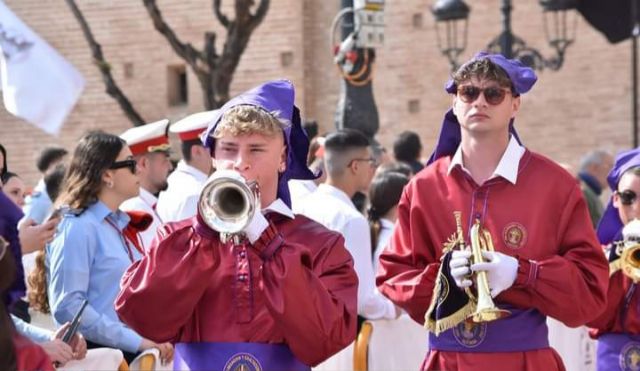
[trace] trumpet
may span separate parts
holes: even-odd
[[[485,322],[499,319],[509,315],[510,311],[501,309],[495,306],[491,296],[488,282],[487,271],[477,271],[475,274],[477,293],[476,299],[477,303],[476,311],[471,315],[473,322]],[[479,220],[476,220],[470,232],[472,254],[473,264],[484,262],[482,251],[494,251],[494,247],[492,242],[492,238],[489,232],[480,226]]]
[[[628,277],[635,283],[640,282],[640,241],[636,238],[628,238],[616,245],[616,252],[620,257],[618,261],[611,264],[617,265],[627,277]]]
[[[237,238],[241,235],[243,230],[250,222],[254,214],[259,208],[260,197],[257,182],[247,182],[238,172],[231,170],[217,170],[209,179],[203,188],[198,201],[198,213],[206,224],[211,228],[219,232],[221,241],[225,243],[231,238],[238,242]]]
[[[474,273],[476,292],[475,294],[470,288],[465,289],[466,293],[476,305],[475,312],[470,315],[473,322],[486,322],[496,320],[504,317],[510,314],[509,310],[504,310],[497,307],[494,303],[492,299],[489,287],[487,273],[486,271],[478,271]],[[477,218],[470,231],[470,235],[472,255],[472,264],[484,262],[482,251],[494,251],[494,247],[491,235],[487,230],[481,227],[480,222]],[[458,247],[461,249],[465,248],[461,217],[461,212],[457,211],[454,214],[456,220],[457,228],[456,238]]]

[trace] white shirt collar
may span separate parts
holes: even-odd
[[[525,148],[520,145],[513,135],[511,136],[508,145],[490,179],[500,176],[515,185],[517,180],[520,159],[525,152]],[[459,165],[463,171],[469,173],[469,171],[465,168],[463,163],[462,148],[460,144],[453,157],[448,169],[448,174],[450,174],[453,168]]]
[[[197,180],[201,182],[205,182],[207,180],[208,176],[208,175],[196,168],[188,164],[183,160],[180,160],[177,165],[176,167],[176,171],[181,171],[187,173],[191,175]]]
[[[147,204],[151,207],[158,202],[158,198],[144,188],[140,187],[139,190],[139,197]]]
[[[271,203],[268,207],[263,210],[263,214],[266,214],[268,212],[274,212],[285,216],[291,219],[292,219],[296,218],[293,212],[281,199],[277,198],[276,200]]]

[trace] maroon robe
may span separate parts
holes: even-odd
[[[292,219],[276,214],[270,225],[253,245],[247,242],[239,246],[220,243],[218,233],[206,227],[197,217],[177,223],[168,223],[161,228],[148,254],[133,264],[123,276],[121,292],[115,301],[116,309],[123,322],[145,337],[157,342],[247,342],[287,344],[295,356],[306,365],[316,365],[345,347],[355,339],[357,319],[357,277],[353,268],[353,262],[341,236],[300,215]]]
[[[554,317],[569,326],[580,326],[591,320],[604,310],[608,275],[608,266],[590,222],[588,211],[578,184],[567,172],[549,160],[527,150],[520,159],[516,185],[501,177],[494,178],[479,186],[459,167],[455,167],[448,176],[447,170],[451,161],[451,156],[442,157],[417,175],[405,189],[399,205],[398,220],[390,244],[381,255],[377,283],[382,293],[408,312],[413,319],[422,324],[431,300],[444,244],[457,230],[453,211],[461,211],[464,234],[468,242],[470,225],[476,217],[481,219],[482,225],[491,233],[496,251],[516,257],[519,263],[516,279],[512,287],[499,294],[494,300],[497,304],[504,303],[523,309],[534,308],[543,314]],[[495,353],[448,352],[432,350],[427,356],[422,369],[471,370],[564,370],[561,359],[552,348],[542,348],[535,351]]]

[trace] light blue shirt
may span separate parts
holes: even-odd
[[[30,196],[26,198],[25,203],[23,207],[24,219],[32,218],[37,224],[42,224],[50,213],[53,205],[51,200],[46,190],[46,186],[43,179],[41,179],[33,190],[33,192]]]
[[[54,240],[46,247],[46,262],[49,302],[52,314],[58,325],[71,321],[85,298],[89,301],[83,313],[79,329],[86,339],[92,342],[130,352],[137,352],[142,341],[142,337],[122,323],[118,318],[114,308],[115,299],[120,290],[119,284],[124,272],[132,263],[127,252],[122,231],[129,221],[128,215],[120,210],[113,214],[104,203],[97,201],[78,216],[68,211],[59,224]],[[140,255],[130,242],[134,261],[140,259]],[[109,221],[116,227],[110,226]]]
[[[11,318],[18,333],[24,336],[37,343],[44,343],[52,340],[54,334],[53,332],[43,328],[41,328],[26,322],[20,318],[15,316],[11,313]]]

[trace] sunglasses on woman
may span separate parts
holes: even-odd
[[[636,200],[637,199],[637,195],[634,191],[630,190],[625,190],[623,191],[616,191],[621,203],[622,204],[626,206],[632,205]]]
[[[511,89],[496,86],[492,86],[484,88],[480,88],[476,86],[470,85],[458,86],[457,93],[461,100],[466,103],[473,103],[482,93],[486,102],[491,105],[498,105],[503,102],[505,97],[507,93],[511,93]]]
[[[110,167],[110,169],[114,169],[127,168],[131,171],[132,175],[136,173],[137,164],[136,160],[132,159],[126,159],[128,160],[118,161],[114,162]]]

